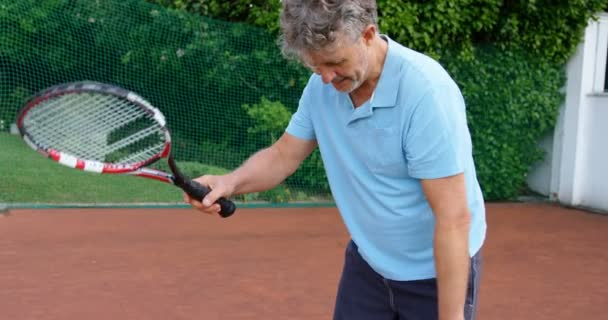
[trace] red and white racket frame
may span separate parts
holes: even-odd
[[[95,82],[77,82],[53,86],[38,93],[29,100],[20,111],[17,118],[17,125],[19,132],[26,144],[44,156],[68,167],[94,173],[135,175],[158,180],[169,183],[174,183],[174,175],[144,167],[164,158],[168,157],[171,151],[171,139],[164,115],[147,101],[137,94],[119,87]],[[93,92],[114,95],[126,99],[153,117],[161,127],[165,140],[164,149],[147,160],[130,164],[110,164],[92,160],[82,159],[66,153],[35,143],[30,137],[24,125],[24,120],[28,112],[45,101],[63,95],[84,92]]]

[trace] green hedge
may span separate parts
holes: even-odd
[[[437,57],[444,51],[456,49],[469,52],[476,46],[482,44],[492,44],[504,49],[517,49],[527,51],[533,55],[559,63],[565,63],[579,42],[587,22],[595,13],[608,10],[607,0],[537,0],[533,1],[499,0],[377,0],[381,32],[387,33],[405,45]],[[281,0],[147,0],[147,1],[219,19],[235,22],[243,22],[261,27],[276,33],[279,29],[278,21],[281,5]]]
[[[560,91],[565,79],[560,65],[538,59],[523,51],[502,51],[495,47],[488,46],[476,48],[473,52],[474,59],[463,59],[455,55],[445,55],[442,62],[456,78],[466,100],[468,120],[473,142],[478,177],[486,199],[491,200],[510,199],[519,196],[526,184],[526,176],[532,164],[542,159],[544,155],[538,144],[539,138],[554,126],[564,96]]]

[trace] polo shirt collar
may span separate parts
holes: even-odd
[[[349,124],[359,119],[366,118],[372,116],[374,108],[386,108],[396,106],[400,77],[399,78],[400,68],[398,54],[395,52],[396,48],[396,43],[387,36],[381,35],[388,42],[388,48],[380,78],[369,101],[354,110],[354,112],[350,115]]]
[[[387,52],[379,81],[370,100],[370,104],[372,108],[381,107],[393,107],[396,105],[400,81],[400,66],[398,56],[396,52],[396,43],[386,35],[380,35],[387,41],[388,47]]]

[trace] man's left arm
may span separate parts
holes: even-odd
[[[465,179],[464,174],[460,174],[449,177],[434,179],[422,179],[422,188],[435,216],[434,245],[435,266],[437,275],[439,320],[464,320],[464,307],[466,296],[470,263],[468,244],[471,216],[467,203]]]

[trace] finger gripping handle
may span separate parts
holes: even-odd
[[[199,201],[201,201],[211,190],[197,182],[189,179],[186,179],[182,188],[187,193],[193,198]],[[236,208],[235,204],[231,201],[221,196],[217,201],[221,208],[220,215],[225,218],[230,216],[235,212]]]

